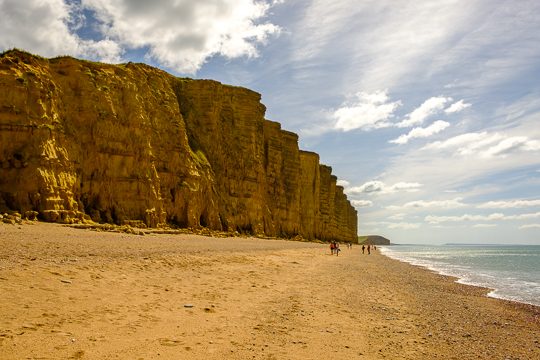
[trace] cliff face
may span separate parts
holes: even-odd
[[[357,235],[357,216],[328,166],[320,165],[318,155],[298,150],[298,135],[282,130],[279,124],[264,119],[265,107],[260,102],[260,95],[247,89],[223,85],[215,81],[180,79],[154,68],[140,64],[110,65],[93,63],[69,58],[44,59],[17,51],[10,51],[0,56],[0,211],[37,211],[44,220],[67,223],[91,220],[100,222],[145,224],[152,227],[169,224],[181,227],[206,227],[218,230],[243,232],[258,235],[331,239],[354,241]]]

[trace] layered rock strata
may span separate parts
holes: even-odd
[[[357,213],[347,199],[328,166],[320,165],[318,154],[298,150],[298,135],[281,129],[281,124],[264,119],[265,109],[259,94],[248,89],[224,85],[215,81],[183,79],[143,64],[110,65],[83,61],[67,57],[45,59],[14,50],[0,55],[0,211],[36,211],[43,220],[66,223],[90,221],[151,226],[203,227],[225,231],[235,231],[257,235],[289,237],[300,236],[309,239],[355,241],[357,237]]]

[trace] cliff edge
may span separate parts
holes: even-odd
[[[298,150],[298,135],[281,129],[281,124],[264,119],[265,109],[258,93],[243,88],[224,85],[215,81],[178,78],[158,69],[142,64],[107,65],[64,57],[45,59],[15,49],[0,55],[0,211],[35,212],[45,221],[69,223],[90,221],[156,227],[166,225],[195,228],[199,227],[267,236],[292,237],[299,235],[307,239],[357,241],[357,213],[347,199],[328,166],[321,165],[317,154]]]

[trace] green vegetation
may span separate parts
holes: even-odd
[[[195,151],[190,150],[192,157],[198,165],[210,167],[210,164],[203,151],[199,149]]]
[[[210,167],[210,164],[205,154],[202,150],[200,145],[198,143],[194,137],[190,136],[188,136],[188,141],[190,154],[191,156],[198,165],[203,166]]]
[[[28,52],[24,50],[16,48],[11,48],[13,49],[8,49],[1,53],[0,52],[0,57],[2,57],[10,55],[12,53],[17,53],[26,55],[34,57],[41,60],[47,60],[47,59],[38,55],[35,55]]]
[[[359,244],[363,244],[366,243],[366,242],[368,238],[368,236],[358,236],[358,242]]]

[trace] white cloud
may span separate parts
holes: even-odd
[[[336,53],[349,61],[348,82],[355,82],[356,88],[371,89],[382,86],[392,88],[401,80],[425,76],[431,65],[429,60],[445,49],[447,45],[455,43],[457,34],[461,34],[461,29],[470,19],[468,12],[474,12],[477,5],[473,4],[466,9],[455,5],[455,1],[441,0],[435,5],[431,1],[400,2],[398,7],[393,0],[366,0],[362,1],[340,0],[331,1],[325,0],[312,0],[303,12],[305,16],[300,26],[301,30],[296,37],[298,44],[295,58],[300,62],[326,56],[335,57]]]
[[[407,115],[407,117],[396,125],[399,127],[408,127],[421,124],[430,116],[439,113],[444,107],[446,103],[452,100],[450,97],[437,96],[439,97],[432,97],[428,99],[416,109]]]
[[[498,225],[494,224],[476,224],[472,226],[475,228],[488,228],[495,227]]]
[[[456,113],[461,111],[471,106],[471,104],[469,103],[465,103],[463,99],[454,103],[444,110],[445,113],[447,114]]]
[[[396,192],[402,191],[409,192],[417,192],[423,185],[419,183],[418,183],[399,182],[389,187],[385,192],[391,193]]]
[[[351,194],[358,194],[365,193],[372,194],[376,193],[385,194],[398,192],[402,191],[407,192],[414,192],[418,191],[423,185],[419,183],[398,182],[393,185],[387,186],[384,182],[375,180],[373,181],[369,181],[359,186],[346,189],[346,193]]]
[[[165,0],[143,1],[115,0],[83,0],[79,3],[60,0],[2,0],[0,4],[0,49],[18,47],[44,56],[71,55],[111,62],[120,61],[122,53],[130,49],[148,48],[147,55],[162,65],[184,73],[195,73],[210,56],[221,55],[227,58],[254,57],[258,56],[257,45],[265,43],[269,37],[280,32],[280,27],[269,23],[261,23],[271,6],[277,4],[253,0],[202,0],[198,1],[180,0],[173,2]],[[98,30],[101,38],[92,40],[79,38],[75,32],[84,22],[84,10],[92,11],[99,23],[89,25]]]
[[[445,222],[451,222],[474,221],[488,221],[503,220],[505,216],[500,213],[494,213],[489,215],[473,215],[467,214],[459,216],[435,216],[429,215],[425,217],[425,221],[432,224],[437,224]]]
[[[420,224],[416,223],[411,223],[402,222],[398,223],[390,223],[386,226],[390,229],[402,229],[407,230],[412,229],[416,229],[420,227]]]
[[[426,150],[430,150],[434,149],[443,150],[450,149],[448,150],[456,151],[461,155],[467,155],[476,152],[477,149],[482,146],[488,145],[500,139],[501,135],[491,135],[486,132],[479,133],[467,133],[455,136],[444,141],[438,141],[428,144],[421,149]]]
[[[356,98],[352,101],[344,103],[341,107],[333,112],[332,117],[335,121],[335,129],[346,131],[357,129],[369,130],[391,126],[389,120],[393,115],[394,111],[401,105],[401,101],[389,102],[389,98],[386,90],[370,93],[360,92],[356,94]]]
[[[353,206],[358,208],[365,207],[369,207],[373,206],[373,202],[368,200],[352,200],[350,201]]]
[[[491,201],[481,204],[476,207],[480,208],[498,208],[502,209],[509,208],[518,208],[529,207],[540,206],[540,199],[533,200],[519,200],[497,201]]]
[[[537,29],[539,4],[533,0],[514,2],[510,10],[506,2],[470,1],[464,7],[452,0],[401,2],[396,6],[396,0],[365,0],[361,1],[343,0],[311,0],[305,4],[299,25],[294,37],[295,46],[294,60],[304,64],[308,62],[317,64],[322,59],[335,62],[337,57],[348,63],[347,82],[354,88],[371,89],[387,87],[422,85],[439,77],[456,88],[492,88],[528,69],[534,68],[540,49],[537,45],[539,38]]]
[[[92,40],[83,40],[76,35],[73,30],[81,26],[81,13],[77,5],[72,3],[68,4],[62,0],[1,0],[0,6],[0,51],[12,48],[19,48],[48,57],[61,55],[84,56],[88,58],[111,62],[117,62],[121,59],[122,49],[118,44],[110,39]]]
[[[401,221],[405,218],[406,214],[404,213],[400,213],[396,214],[393,215],[387,217],[389,218],[387,219],[392,220]]]
[[[438,224],[444,222],[451,222],[474,221],[485,221],[516,220],[525,220],[537,218],[540,218],[540,212],[535,213],[529,213],[514,215],[505,215],[501,213],[495,213],[488,215],[473,215],[467,214],[459,216],[434,216],[430,215],[425,217],[425,221],[432,224]]]
[[[369,181],[359,186],[355,187],[351,187],[346,190],[347,193],[354,194],[369,193],[373,193],[382,192],[385,187],[385,185],[383,182],[374,180],[376,181]]]
[[[418,127],[412,129],[408,134],[404,134],[395,139],[388,141],[391,143],[400,144],[406,144],[410,140],[414,138],[424,138],[429,137],[442,131],[450,125],[447,121],[438,120],[429,126],[424,128]]]
[[[516,215],[513,215],[505,216],[504,220],[527,220],[531,219],[540,218],[540,212],[535,212],[537,213],[528,213]]]
[[[109,38],[128,48],[149,47],[149,56],[165,66],[184,73],[195,73],[208,58],[214,55],[221,55],[228,58],[246,57],[254,57],[258,55],[256,44],[265,42],[270,36],[280,33],[279,27],[269,23],[257,24],[266,14],[271,5],[266,2],[250,0],[203,0],[199,1],[181,0],[173,2],[166,0],[155,0],[151,2],[120,0],[83,0],[82,5],[95,11],[97,17],[101,22],[100,30],[105,38]]]
[[[342,187],[346,188],[351,184],[347,181],[348,180],[338,179],[336,184],[340,186],[344,186]]]
[[[540,224],[526,224],[528,225],[523,225],[518,228],[520,229],[531,229],[540,228]]]
[[[512,136],[504,139],[498,143],[488,148],[480,154],[485,157],[506,156],[512,152],[523,151],[540,151],[540,141],[536,140],[532,140],[524,136]]]
[[[435,208],[450,209],[459,208],[467,205],[461,202],[462,198],[454,198],[456,199],[444,200],[438,200],[428,201],[420,200],[408,202],[402,205],[392,205],[387,207],[389,210],[393,210],[421,208]]]
[[[493,89],[525,74],[532,68],[536,68],[535,61],[538,57],[540,49],[532,44],[538,44],[540,37],[537,30],[540,3],[533,1],[516,2],[510,10],[504,3],[478,1],[473,3],[473,8],[465,10],[463,14],[469,20],[456,32],[461,32],[463,37],[449,46],[444,51],[434,54],[431,65],[434,69],[443,69],[461,74],[457,83],[459,88],[470,87],[478,89]],[[489,11],[489,16],[482,16],[481,12]]]
[[[417,223],[397,222],[397,223],[385,221],[380,221],[382,222],[367,222],[362,224],[362,225],[367,226],[383,226],[389,229],[415,229],[419,228],[422,224]]]
[[[78,51],[75,55],[97,60],[109,63],[117,63],[121,62],[121,56],[124,51],[119,44],[109,39],[101,40],[97,42],[86,40],[81,40],[78,46]]]
[[[540,151],[540,141],[523,136],[510,136],[497,133],[490,133],[485,131],[480,133],[468,133],[459,135],[448,139],[444,141],[438,141],[428,144],[421,149],[426,150],[431,150],[435,149],[442,150],[449,150],[461,155],[477,155],[482,158],[503,157],[515,152],[523,152]]]

